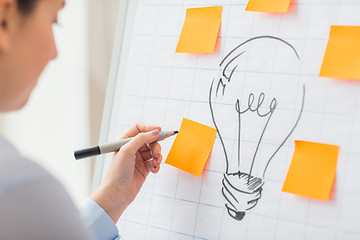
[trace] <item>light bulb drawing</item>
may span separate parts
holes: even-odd
[[[248,72],[239,70],[248,60],[250,52],[256,49],[256,56],[259,61],[264,61],[270,64],[272,59],[268,59],[261,54],[270,50],[266,43],[274,44],[286,50],[289,58],[298,63],[300,59],[296,50],[291,44],[284,40],[273,36],[258,36],[249,39],[238,45],[225,56],[219,65],[222,71],[217,81],[212,80],[209,93],[209,105],[213,123],[217,130],[225,161],[225,171],[223,175],[221,191],[225,201],[225,206],[229,216],[236,220],[241,221],[247,212],[255,207],[262,196],[265,180],[265,175],[274,157],[293,133],[299,122],[303,111],[305,99],[305,84],[298,88],[296,94],[285,94],[281,96],[270,96],[279,93],[276,89],[272,91],[269,78],[272,71],[267,75],[259,71],[260,78],[250,79]],[[292,110],[282,108],[282,103],[288,101],[290,97],[296,104]],[[275,135],[278,141],[274,142],[274,138],[268,137],[268,147],[264,147],[264,139],[270,134]],[[225,143],[227,138],[232,139],[234,150],[230,152],[229,141]],[[289,119],[285,119],[284,112],[291,112]],[[259,46],[266,49],[258,50]],[[282,91],[289,91],[289,89],[282,89]],[[254,170],[257,164],[257,171]],[[245,126],[250,123],[250,127]],[[289,124],[281,124],[285,122]]]

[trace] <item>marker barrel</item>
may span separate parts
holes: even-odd
[[[103,144],[98,146],[94,146],[89,148],[84,149],[75,151],[74,154],[76,160],[80,159],[107,153],[118,151],[124,145],[132,140],[132,138],[128,138],[126,139],[122,139],[111,143]],[[157,141],[161,141],[179,132],[175,131],[161,131]]]

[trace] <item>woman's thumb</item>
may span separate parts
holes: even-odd
[[[154,130],[149,132],[140,133],[136,135],[133,139],[122,148],[123,151],[130,154],[135,154],[138,150],[141,147],[146,144],[148,144],[152,143],[156,141],[160,135],[160,131],[157,129]]]

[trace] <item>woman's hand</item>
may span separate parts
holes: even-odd
[[[103,181],[99,187],[90,197],[101,206],[113,220],[116,223],[127,206],[133,201],[140,190],[149,172],[158,173],[162,158],[160,145],[157,142],[153,143],[159,137],[161,128],[140,123],[138,123],[127,131],[121,139],[134,137],[131,141],[122,147],[114,156],[112,160],[107,173]]]

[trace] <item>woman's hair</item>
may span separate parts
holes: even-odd
[[[25,15],[30,14],[34,9],[38,0],[17,0],[18,10],[19,8],[20,13],[21,13]]]

